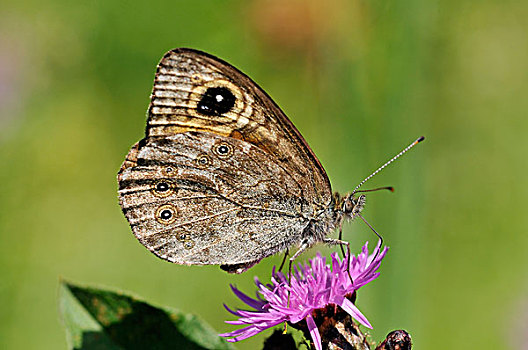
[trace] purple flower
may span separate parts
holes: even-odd
[[[234,311],[224,305],[228,311],[240,318],[235,321],[226,321],[226,323],[237,325],[248,325],[243,328],[228,333],[220,334],[230,342],[236,342],[257,334],[269,328],[284,322],[296,323],[305,319],[316,349],[322,349],[321,338],[312,314],[314,310],[321,309],[330,304],[338,305],[360,323],[369,328],[373,328],[366,318],[348,298],[357,290],[379,276],[377,271],[388,249],[386,246],[380,253],[380,241],[372,254],[368,254],[367,242],[363,247],[361,252],[357,257],[352,255],[349,272],[353,280],[352,284],[346,267],[347,261],[346,255],[342,260],[336,252],[331,255],[332,266],[326,264],[326,259],[319,254],[304,265],[299,264],[292,274],[290,287],[287,278],[282,272],[277,272],[274,267],[270,284],[264,285],[255,277],[255,282],[258,288],[257,299],[252,298],[246,295],[231,285],[234,294],[254,310],[249,311],[243,310]],[[288,306],[288,291],[290,295],[290,301]]]

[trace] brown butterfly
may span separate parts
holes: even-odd
[[[326,172],[297,129],[270,97],[246,75],[217,57],[193,49],[179,48],[167,52],[157,67],[148,115],[146,137],[132,147],[118,174],[120,204],[134,234],[142,244],[159,257],[174,263],[189,265],[206,265],[217,264],[230,273],[243,272],[264,258],[297,245],[299,249],[292,259],[317,242],[333,244],[348,244],[339,240],[328,238],[328,234],[341,227],[343,219],[352,219],[359,214],[364,204],[364,195],[355,198],[353,192],[344,196],[332,192]]]

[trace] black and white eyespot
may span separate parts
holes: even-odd
[[[174,206],[169,204],[167,204],[160,206],[156,211],[155,216],[157,221],[163,224],[167,225],[172,223],[176,220],[176,216],[177,212],[175,207]]]
[[[206,168],[211,164],[211,160],[209,156],[206,154],[201,154],[195,159],[196,165],[200,168]]]
[[[236,98],[234,94],[228,88],[220,86],[221,87],[209,87],[201,97],[201,99],[197,106],[197,110],[200,114],[213,116],[219,116],[230,111],[235,105]]]
[[[180,241],[187,241],[189,239],[188,234],[184,233],[181,233],[177,234],[177,239]]]
[[[226,142],[222,142],[213,146],[213,151],[219,158],[224,159],[231,157],[233,154],[233,146]]]
[[[171,181],[167,180],[160,180],[156,182],[155,182],[153,186],[151,191],[155,196],[160,197],[162,198],[167,197],[174,193],[174,185]]]
[[[183,244],[185,249],[192,249],[194,246],[194,242],[190,240],[185,240]]]

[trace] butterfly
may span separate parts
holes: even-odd
[[[292,259],[316,243],[342,244],[347,242],[326,237],[340,227],[345,219],[352,219],[360,214],[365,202],[365,195],[355,196],[354,192],[344,195],[332,192],[328,177],[323,167],[300,133],[268,94],[246,75],[228,63],[214,56],[194,49],[179,48],[167,52],[158,64],[149,107],[145,137],[132,147],[118,173],[120,206],[139,242],[160,258],[177,264],[192,265],[219,265],[229,273],[239,273],[248,269],[264,258],[295,246],[299,247]]]

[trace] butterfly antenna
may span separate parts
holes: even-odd
[[[425,138],[426,137],[422,136],[416,140],[384,164],[381,166],[375,171],[356,186],[354,190],[352,191],[352,195],[356,193],[359,188],[366,182],[386,167],[408,151],[413,147],[425,139]]]
[[[394,192],[394,187],[390,186],[383,186],[385,187],[380,187],[372,189],[364,190],[355,191],[355,193],[359,193],[372,192],[383,190],[388,190],[392,192]]]

